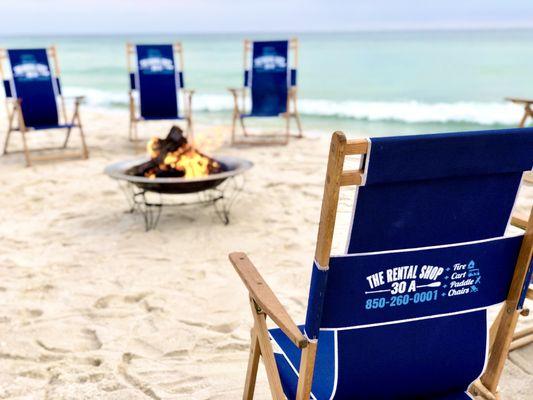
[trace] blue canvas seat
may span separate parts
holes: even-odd
[[[259,353],[263,359],[274,398],[303,399],[469,399],[469,391],[489,397],[494,396],[530,280],[533,245],[533,216],[526,225],[526,233],[508,230],[512,210],[523,173],[533,167],[533,130],[509,130],[378,138],[348,142],[340,132],[332,138],[315,259],[313,266],[305,326],[296,326],[245,253],[232,253],[230,259],[249,290],[255,324],[244,398],[252,398]],[[340,187],[358,185],[345,254],[330,254]],[[488,331],[487,308],[504,304],[504,311],[492,338]],[[344,171],[345,156],[361,153],[361,169],[354,171]],[[267,330],[265,320],[268,315],[280,329]]]
[[[127,45],[127,49],[130,80],[129,96],[130,100],[130,119],[129,136],[130,140],[138,140],[138,133],[137,124],[141,121],[174,120],[183,120],[187,123],[186,130],[187,135],[192,135],[192,96],[194,91],[185,89],[183,70],[183,52],[181,43],[169,44]]]
[[[8,108],[8,128],[4,148],[4,155],[8,152],[9,143],[12,131],[20,131],[22,135],[23,147],[27,165],[31,165],[31,159],[51,159],[59,157],[30,157],[30,152],[26,140],[26,133],[31,130],[66,129],[66,136],[62,148],[67,148],[72,128],[78,128],[80,133],[82,149],[80,156],[84,158],[89,157],[79,115],[79,108],[82,98],[77,96],[74,100],[74,110],[71,119],[66,116],[65,102],[61,92],[60,78],[57,73],[58,69],[57,53],[55,47],[47,49],[43,48],[31,49],[10,49],[0,52],[0,63],[7,62],[9,75],[2,77]],[[50,63],[50,59],[54,60],[54,69]],[[64,154],[58,158],[65,158]]]
[[[283,117],[286,122],[285,134],[279,138],[276,137],[266,143],[278,143],[286,144],[290,136],[290,122],[291,118],[295,119],[298,130],[298,137],[302,137],[302,130],[297,107],[297,49],[298,43],[296,39],[277,41],[245,41],[244,87],[240,89],[229,89],[234,98],[234,106],[232,128],[232,143],[236,144],[245,143],[253,145],[254,141],[236,138],[237,120],[239,120],[242,132],[245,137],[251,136],[245,126],[244,119],[254,117]],[[251,100],[251,109],[246,111],[248,92]],[[265,143],[262,139],[256,143]]]

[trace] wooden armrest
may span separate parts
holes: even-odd
[[[532,104],[533,104],[533,99],[518,98],[512,97],[506,97],[505,100],[510,101],[514,103]]]
[[[250,295],[264,313],[268,315],[294,344],[299,348],[303,348],[307,346],[308,341],[286,311],[284,307],[262,277],[245,253],[239,252],[234,252],[229,255],[230,260],[248,290]]]

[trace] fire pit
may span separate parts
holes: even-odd
[[[229,214],[230,208],[244,184],[242,173],[254,166],[250,161],[234,157],[220,156],[212,158],[202,153],[189,143],[179,127],[173,127],[166,139],[152,139],[148,144],[149,157],[144,157],[112,164],[105,168],[105,173],[112,178],[117,180],[126,194],[130,207],[130,212],[140,212],[144,218],[146,230],[154,229],[158,224],[163,206],[213,205],[216,213],[225,224],[229,223]],[[195,201],[177,203],[163,202],[163,195],[185,195],[197,193],[198,197]],[[241,180],[237,181],[238,176]]]

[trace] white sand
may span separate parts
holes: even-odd
[[[240,397],[244,383],[251,318],[244,288],[227,260],[229,251],[243,250],[248,253],[297,322],[303,322],[322,193],[329,137],[293,141],[288,147],[223,148],[218,152],[250,158],[256,165],[248,174],[246,188],[233,208],[231,225],[223,226],[209,209],[188,211],[164,210],[158,230],[145,233],[140,217],[126,213],[126,202],[116,183],[101,172],[108,163],[133,156],[132,148],[127,142],[127,112],[106,112],[84,109],[82,114],[91,151],[90,160],[42,164],[25,169],[20,154],[1,158],[0,183],[3,195],[0,201],[0,398],[19,399],[235,399]],[[501,385],[504,399],[530,399],[533,391],[533,345],[512,354]],[[344,193],[336,238],[342,237],[348,223],[350,192]],[[262,368],[257,390],[257,399],[270,398]],[[522,213],[533,198],[530,189],[519,203]],[[211,135],[220,134],[222,128],[196,129]],[[169,126],[155,123],[153,132],[163,132]],[[339,238],[335,248],[342,249],[343,243]]]

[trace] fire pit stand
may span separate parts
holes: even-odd
[[[229,216],[231,207],[244,186],[244,176],[227,179],[221,186],[216,188],[197,193],[197,199],[194,201],[187,201],[177,202],[169,200],[169,195],[162,194],[158,192],[153,192],[139,188],[133,184],[128,182],[119,182],[120,186],[126,197],[130,208],[129,213],[138,213],[142,215],[145,225],[146,232],[156,228],[159,222],[163,207],[174,207],[178,208],[195,207],[207,207],[212,206],[218,218],[226,225],[230,222]]]
[[[224,166],[224,171],[222,172],[195,179],[177,178],[149,178],[136,176],[128,174],[129,169],[147,160],[141,159],[120,162],[110,165],[105,169],[105,173],[112,178],[117,180],[129,204],[129,213],[140,213],[143,217],[146,231],[155,229],[159,222],[163,207],[207,207],[212,206],[217,216],[224,224],[228,224],[230,210],[235,200],[244,187],[245,180],[242,173],[252,167],[252,162],[234,157],[227,157],[221,156],[216,159]],[[177,195],[196,195],[196,201],[174,201],[169,199]]]

